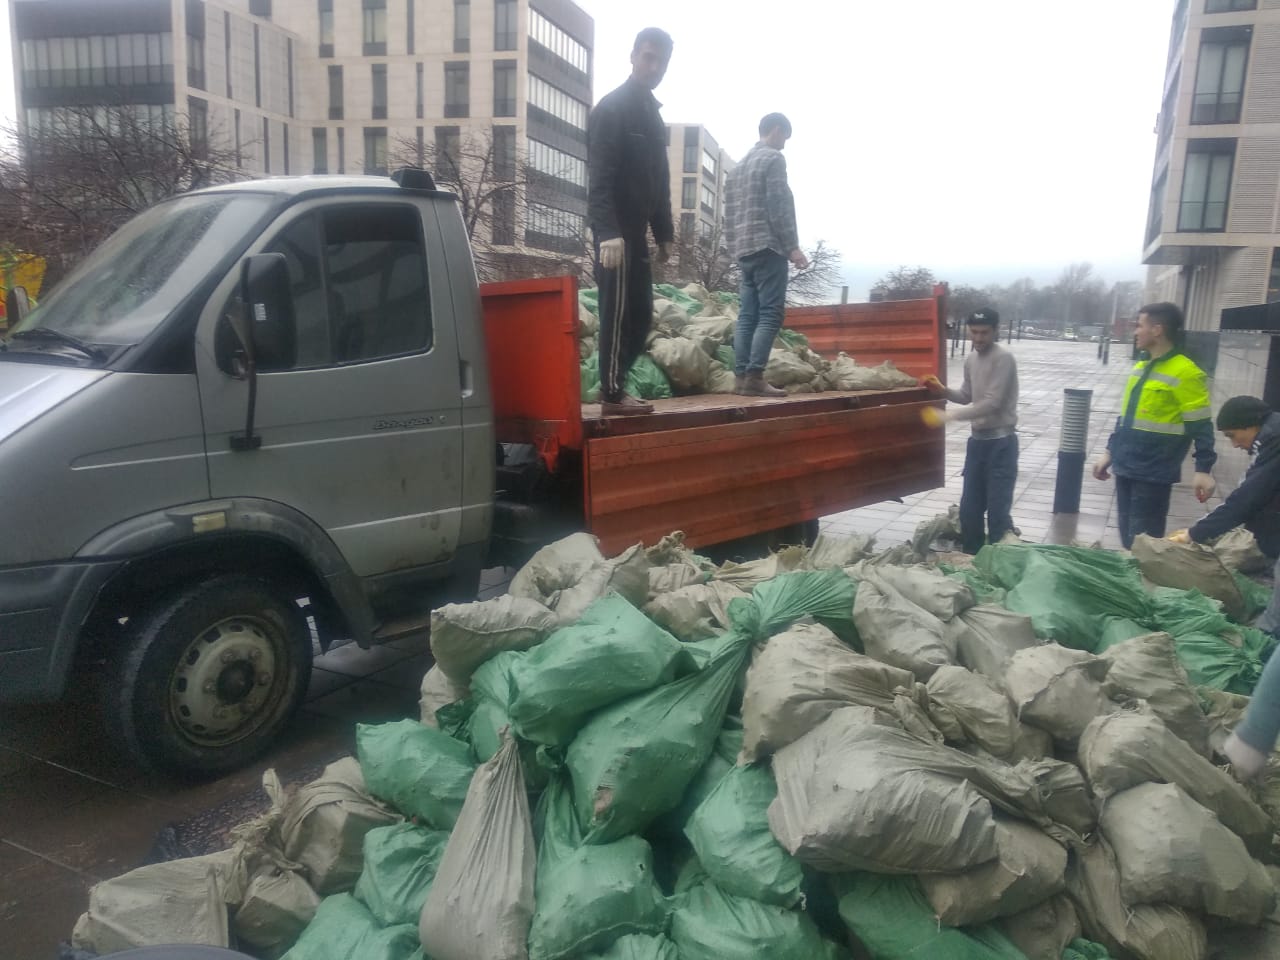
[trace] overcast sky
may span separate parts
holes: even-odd
[[[1142,278],[1140,257],[1173,0],[1078,0],[1066,5],[1010,0],[917,0],[913,3],[750,0],[577,0],[595,19],[596,98],[625,80],[633,35],[646,25],[662,26],[674,35],[676,53],[658,94],[667,122],[702,123],[731,155],[741,157],[754,141],[761,115],[779,109],[791,118],[795,133],[786,150],[803,243],[824,239],[843,254],[854,299],[862,299],[873,281],[894,265],[924,265],[952,283],[1006,282],[1025,274],[1047,284],[1070,262],[1088,260],[1107,281]],[[13,109],[7,0],[0,0],[0,113],[9,118]]]

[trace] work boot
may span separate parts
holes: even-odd
[[[612,401],[606,400],[602,402],[602,413],[606,416],[629,416],[651,414],[654,409],[653,405],[624,392],[617,400]]]
[[[735,395],[745,395],[745,375],[735,374],[734,389],[733,391]]]
[[[787,395],[785,390],[774,387],[767,382],[762,371],[753,371],[746,374],[743,392],[746,396],[765,397],[782,397]]]

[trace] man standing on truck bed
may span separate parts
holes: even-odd
[[[602,407],[604,415],[650,414],[653,406],[624,392],[629,369],[644,350],[652,319],[652,279],[647,233],[651,227],[661,263],[669,259],[674,233],[671,207],[666,128],[660,114],[660,104],[652,93],[664,77],[673,48],[672,38],[659,28],[646,28],[637,35],[631,56],[632,74],[624,84],[604,97],[591,112],[588,125],[589,220],[594,239],[600,320],[599,349]]]
[[[810,265],[799,245],[793,196],[788,184],[783,148],[793,131],[789,120],[781,113],[769,113],[759,123],[760,140],[726,178],[725,190],[725,227],[728,252],[739,261],[740,273],[740,312],[734,329],[735,393],[751,396],[784,396],[786,392],[767,383],[764,373],[773,343],[783,321],[789,262],[802,270]]]
[[[1174,303],[1163,302],[1146,305],[1139,310],[1135,341],[1151,357],[1134,365],[1123,396],[1121,411],[1104,453],[1092,469],[1096,479],[1104,481],[1115,473],[1118,526],[1122,544],[1128,550],[1139,533],[1164,538],[1172,485],[1180,480],[1183,461],[1194,441],[1195,461],[1194,492],[1202,504],[1213,494],[1215,484],[1210,473],[1216,460],[1209,393],[1204,372],[1176,347],[1183,325],[1183,312]]]
[[[990,307],[973,313],[966,319],[973,350],[965,360],[963,382],[959,389],[946,388],[934,375],[927,376],[921,383],[930,393],[967,406],[945,412],[927,406],[921,413],[926,425],[939,428],[949,420],[970,420],[972,433],[967,443],[960,513],[962,550],[973,555],[987,542],[998,543],[1012,528],[1011,508],[1018,464],[1017,417],[1018,385],[1016,363],[1012,354],[997,343],[998,312]]]

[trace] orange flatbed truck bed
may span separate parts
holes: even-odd
[[[607,555],[640,541],[651,544],[673,530],[683,530],[690,545],[700,548],[802,524],[827,515],[943,485],[944,434],[921,425],[920,408],[934,400],[921,388],[799,394],[773,399],[709,393],[655,401],[652,415],[604,418],[597,404],[581,404],[577,286],[570,277],[488,284],[481,288],[498,441],[529,445],[538,453],[530,463],[548,482],[510,485],[551,492],[541,506],[559,508],[569,525],[595,533]],[[867,367],[889,360],[911,376],[943,375],[945,294],[942,287],[930,299],[790,308],[783,325],[805,335],[814,351],[830,359],[842,350]],[[510,536],[511,525],[502,522],[502,481],[494,538]],[[525,493],[524,513],[540,512]]]

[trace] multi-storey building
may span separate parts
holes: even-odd
[[[1188,320],[1189,342],[1212,365],[1224,309],[1280,300],[1280,0],[1178,0],[1173,18],[1162,104],[1156,127],[1157,145],[1143,258],[1148,267],[1147,300],[1171,300],[1183,306]]]
[[[206,139],[234,152],[237,164],[251,174],[385,173],[391,164],[428,160],[433,165],[482,152],[492,180],[526,183],[515,171],[528,171],[528,186],[501,193],[478,228],[490,234],[476,239],[499,247],[566,251],[582,241],[586,205],[586,122],[591,100],[593,20],[568,0],[199,0],[10,0],[20,119],[33,129],[84,113],[86,108],[127,106],[141,117],[162,123],[183,116],[194,141]]]
[[[703,126],[692,124],[668,124],[668,151],[673,211],[678,238],[692,240],[715,235],[723,225],[723,189],[726,176],[735,163]]]

